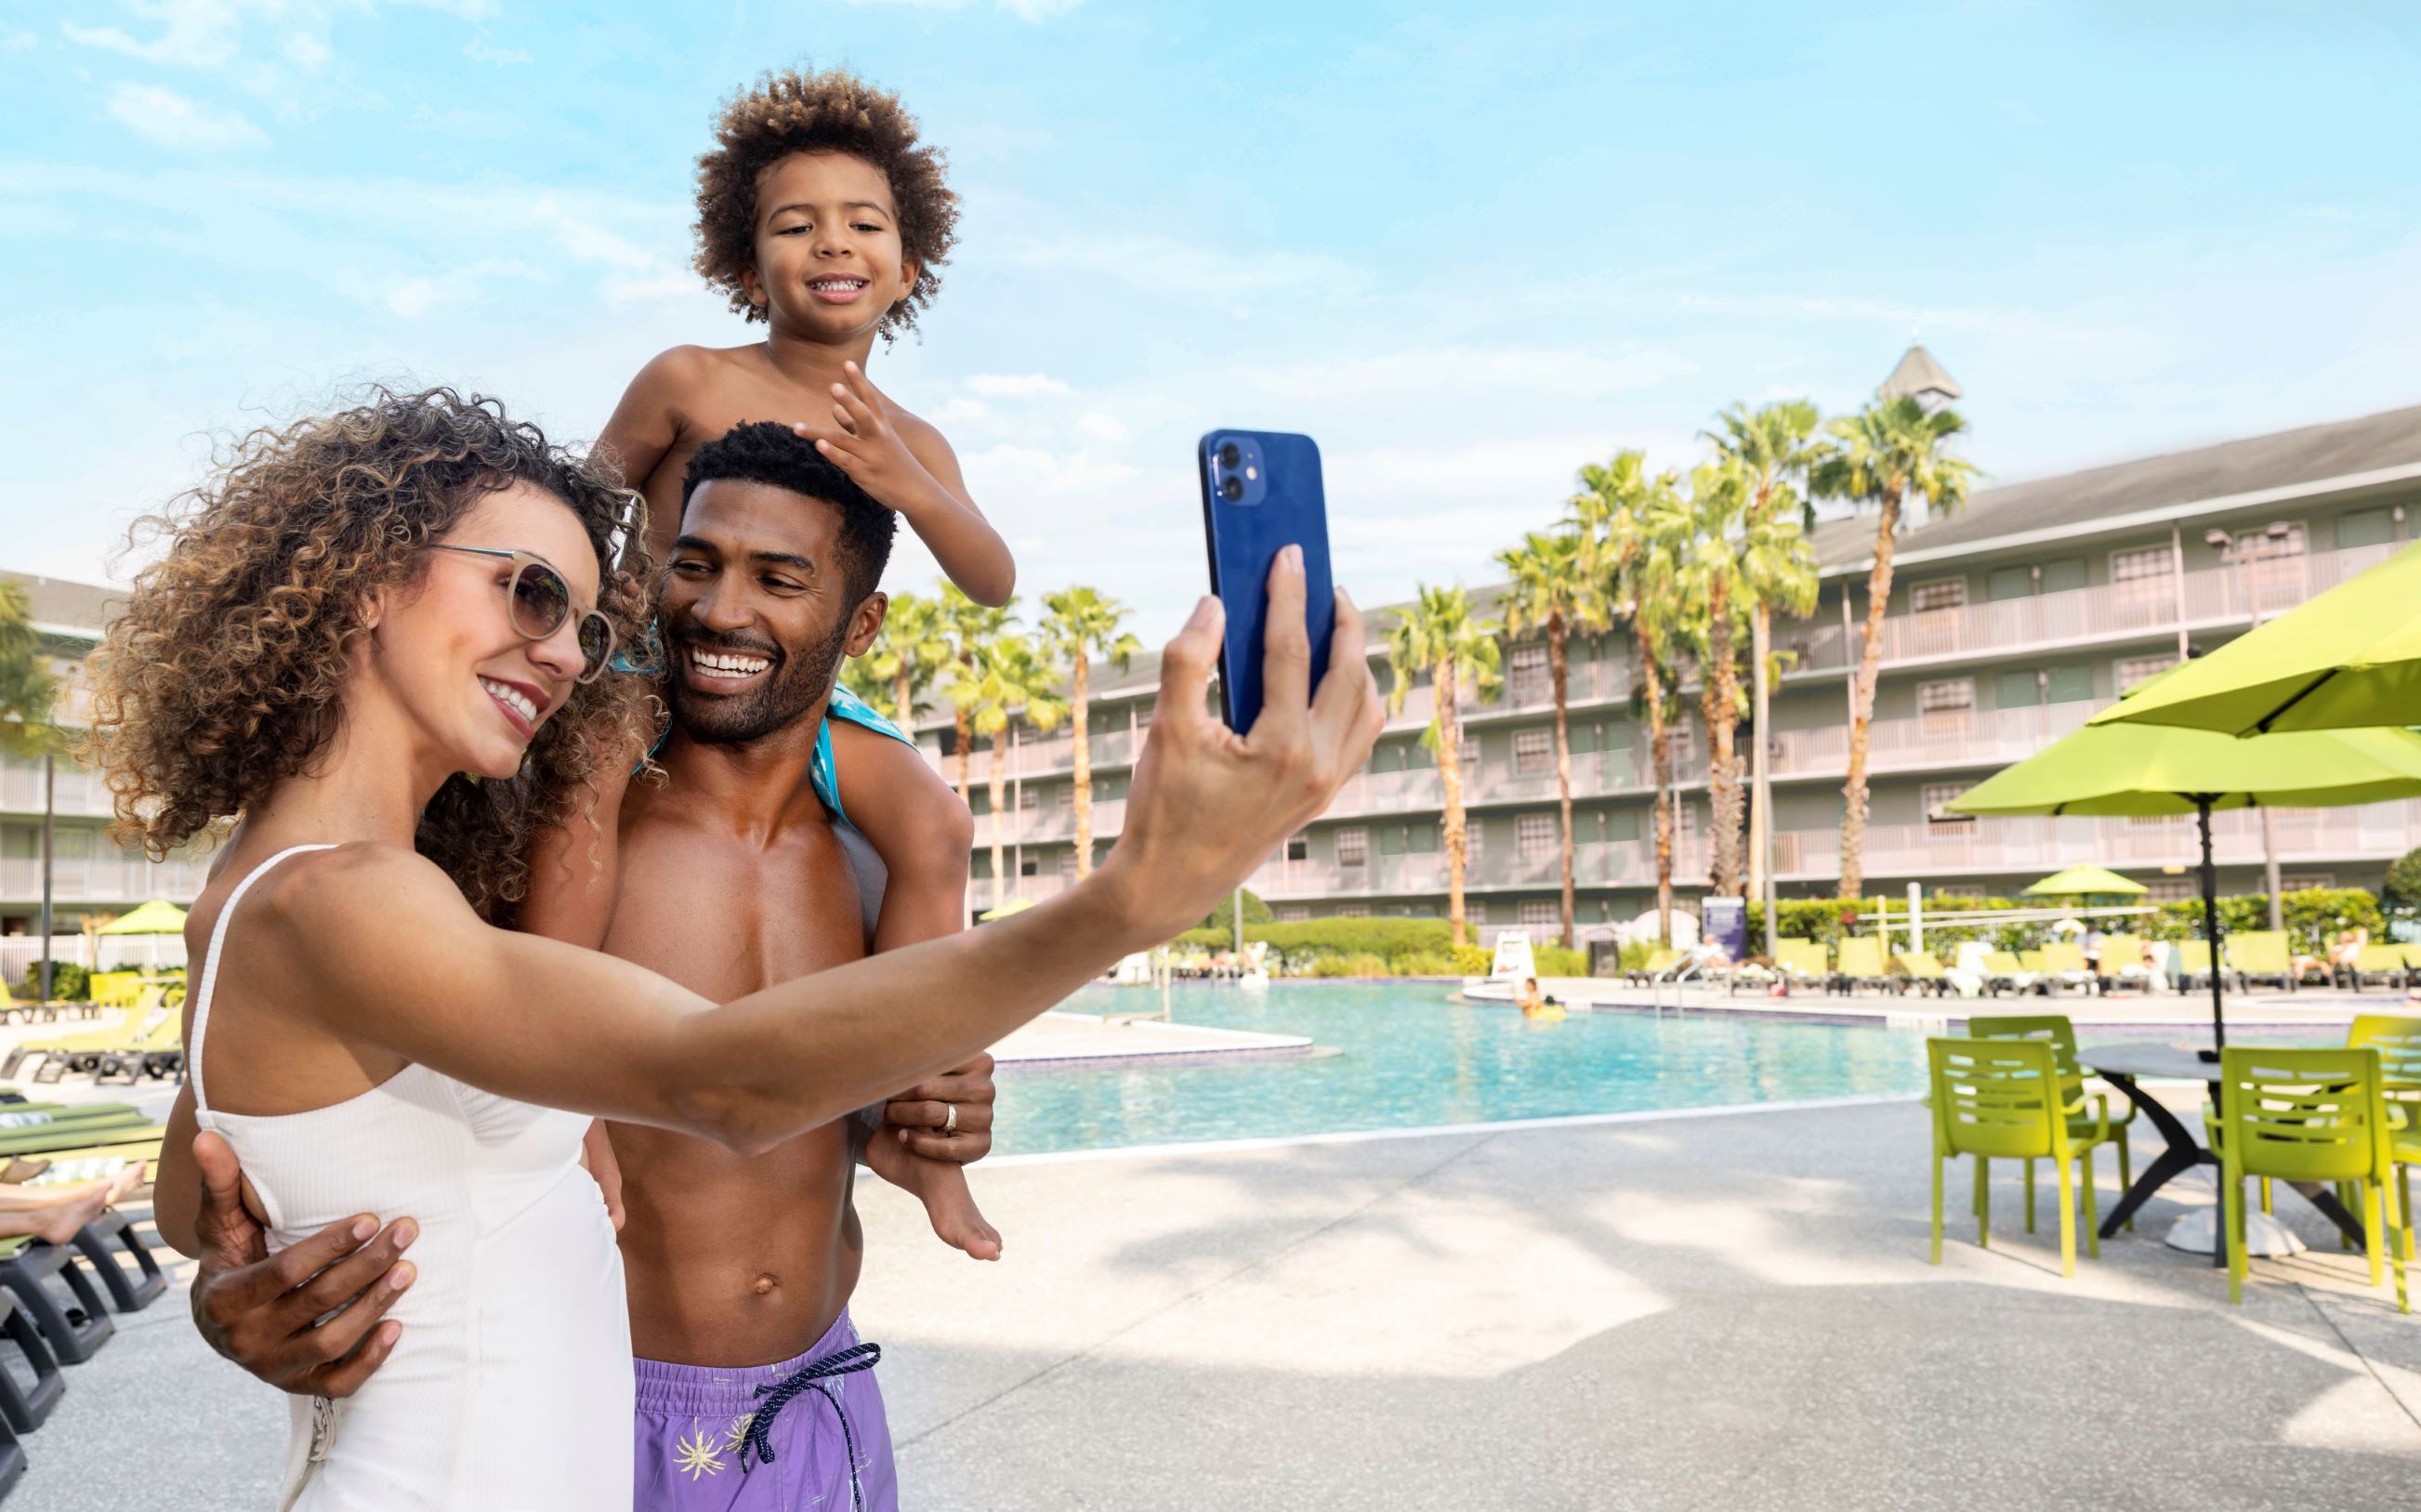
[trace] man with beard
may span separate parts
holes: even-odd
[[[698,449],[686,473],[679,537],[664,568],[658,608],[673,725],[654,756],[664,775],[601,797],[601,812],[618,800],[619,825],[574,826],[549,836],[536,860],[522,927],[637,961],[719,1003],[862,956],[869,925],[851,869],[872,856],[860,841],[853,858],[816,786],[823,716],[842,655],[862,654],[880,629],[887,600],[878,590],[895,519],[787,426],[758,422]],[[665,1130],[615,1124],[595,1165],[612,1207],[618,1163],[623,1252],[637,1370],[637,1507],[895,1507],[897,1491],[872,1346],[860,1345],[846,1310],[862,1261],[862,1233],[851,1201],[854,1153],[924,1199],[943,1237],[978,1227],[960,1167],[990,1147],[990,1058],[889,1103],[870,1142],[862,1119],[821,1128],[754,1159]],[[195,1313],[220,1351],[284,1389],[333,1395],[357,1387],[391,1346],[395,1324],[383,1324],[338,1371],[294,1369],[291,1336],[207,1300],[213,1290],[247,1285],[259,1237],[242,1209],[232,1159],[208,1159]],[[329,1273],[313,1313],[360,1289],[375,1312],[398,1291],[379,1282],[401,1222]],[[274,1297],[249,1307],[258,1316],[289,1301]]]

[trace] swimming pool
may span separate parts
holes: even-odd
[[[996,1151],[1005,1155],[1148,1145],[1420,1128],[1576,1115],[1655,1111],[1923,1090],[1926,1055],[1921,1033],[1873,1026],[1777,1021],[1717,1015],[1575,1014],[1559,1022],[1532,1023],[1506,1005],[1457,1004],[1445,985],[1278,983],[1260,994],[1221,985],[1175,987],[1172,1016],[1179,1022],[1310,1037],[1322,1052],[1310,1057],[1227,1064],[1010,1072],[1000,1076]],[[1071,1013],[1132,1012],[1157,1005],[1157,994],[1097,986],[1061,1005]]]

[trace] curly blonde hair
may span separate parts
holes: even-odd
[[[717,148],[698,159],[695,268],[711,288],[726,292],[731,308],[753,321],[769,316],[748,299],[741,280],[755,265],[758,178],[764,169],[794,152],[836,152],[861,158],[883,173],[894,195],[903,253],[919,265],[919,276],[906,296],[883,316],[877,329],[889,340],[913,328],[941,286],[940,271],[955,244],[960,197],[945,185],[946,156],[939,148],[920,143],[918,121],[901,106],[898,97],[838,68],[819,71],[775,71],[726,101],[716,128]]]
[[[130,600],[93,657],[93,717],[86,758],[105,769],[117,817],[113,834],[158,859],[243,814],[285,779],[311,770],[339,728],[351,643],[366,631],[365,611],[377,591],[417,582],[436,543],[486,494],[523,480],[558,497],[581,522],[601,562],[601,608],[623,645],[636,645],[649,616],[644,503],[586,460],[550,444],[537,427],[509,419],[497,400],[442,387],[408,394],[375,386],[348,409],[248,433],[226,446],[211,479],[134,525],[130,545],[164,538],[166,553],[138,574]],[[635,677],[610,674],[576,687],[531,742],[520,775],[502,782],[452,775],[420,816],[416,849],[446,870],[482,917],[508,924],[528,885],[527,844],[539,829],[593,814],[593,775],[639,743],[649,726],[648,688]]]

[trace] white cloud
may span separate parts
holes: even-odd
[[[325,66],[333,57],[333,51],[325,39],[306,33],[296,33],[289,36],[279,50],[288,60],[307,70],[316,70]]]
[[[158,34],[146,42],[117,26],[83,26],[71,22],[62,22],[62,35],[81,45],[117,53],[149,62],[206,69],[221,67],[236,55],[242,18],[236,6],[216,0],[162,0],[154,5],[137,2],[129,7],[137,15],[162,23]]]
[[[438,307],[466,304],[478,298],[485,285],[503,280],[543,281],[546,273],[531,264],[514,258],[485,258],[435,274],[420,273],[399,278],[354,272],[341,274],[337,283],[344,292],[360,303],[380,307],[403,320],[415,321]]]
[[[267,144],[267,135],[240,113],[211,108],[164,88],[122,83],[112,88],[105,106],[108,116],[153,145],[177,150],[208,152]]]
[[[1553,349],[1444,345],[1319,360],[1238,374],[1240,382],[1255,383],[1285,398],[1325,399],[1340,395],[1398,393],[1545,392],[1564,397],[1604,397],[1655,388],[1695,371],[1695,364],[1677,353],[1655,348],[1621,351],[1611,353]]]
[[[0,50],[18,52],[32,50],[39,45],[39,39],[33,32],[20,30],[0,40]]]
[[[1086,435],[1102,442],[1114,444],[1124,441],[1128,434],[1127,428],[1112,414],[1099,411],[1091,411],[1081,416],[1078,423],[1079,427]]]
[[[994,8],[1030,24],[1056,18],[1079,8],[1084,0],[994,0]],[[881,5],[937,14],[958,12],[968,8],[971,0],[850,0],[851,4],[864,6]]]
[[[518,48],[500,48],[476,38],[465,44],[463,51],[465,56],[474,61],[499,67],[509,66],[527,66],[535,61],[528,50]]]
[[[979,374],[965,379],[965,386],[971,393],[987,397],[1008,398],[1064,396],[1071,391],[1066,382],[1038,372],[1013,375]]]

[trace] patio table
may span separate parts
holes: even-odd
[[[2100,1235],[2108,1239],[2157,1191],[2182,1173],[2203,1164],[2219,1165],[2219,1156],[2200,1145],[2182,1119],[2137,1084],[2140,1078],[2205,1082],[2213,1108],[2221,1102],[2218,1061],[2204,1060],[2195,1049],[2170,1045],[2108,1044],[2080,1048],[2078,1058],[2083,1067],[2118,1089],[2162,1134],[2166,1147],[2142,1173],[2101,1224]],[[2361,1224],[2322,1182],[2287,1182],[2361,1248],[2366,1243]],[[2219,1234],[2225,1235],[2229,1192],[2219,1192]],[[2214,1244],[2213,1264],[2226,1264],[2226,1243]]]

